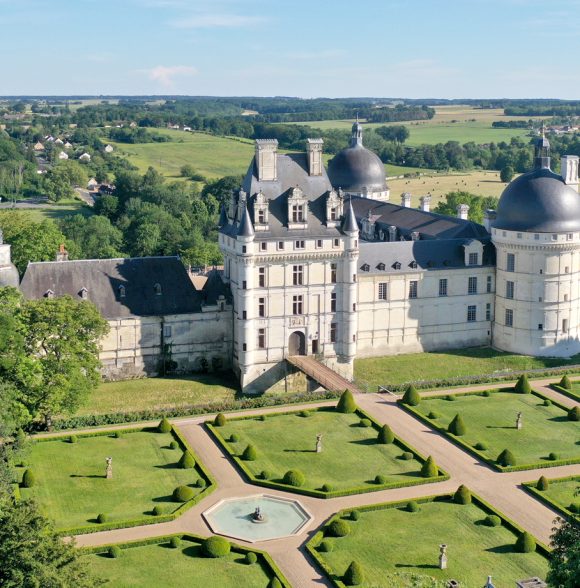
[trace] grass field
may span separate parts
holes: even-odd
[[[24,213],[32,220],[36,222],[40,222],[46,219],[50,219],[57,220],[72,214],[81,214],[85,216],[89,216],[93,213],[90,207],[78,200],[72,200],[68,202],[56,204],[44,204],[36,206],[32,204],[20,205],[16,208],[17,211]],[[11,208],[2,206],[0,209],[0,219],[3,214],[10,212]]]
[[[382,445],[376,443],[377,430],[359,426],[360,417],[354,414],[343,414],[330,409],[310,412],[308,418],[295,413],[267,417],[263,422],[256,418],[250,419],[228,420],[225,426],[218,431],[227,441],[234,432],[240,440],[236,443],[228,442],[235,454],[241,455],[248,444],[256,446],[258,456],[256,460],[243,462],[256,477],[264,470],[271,472],[271,480],[280,482],[285,472],[291,469],[301,470],[306,478],[305,489],[320,490],[323,484],[330,483],[335,491],[358,487],[373,486],[375,475],[380,474],[386,476],[388,483],[420,481],[420,463],[414,459],[404,460],[400,459],[403,450],[394,444]],[[323,433],[323,450],[320,454],[315,452],[316,440],[318,433]]]
[[[580,438],[580,423],[568,420],[567,411],[555,405],[543,406],[543,399],[533,394],[520,394],[513,392],[493,392],[488,398],[477,394],[450,396],[456,400],[451,401],[446,398],[423,398],[418,406],[413,409],[425,417],[433,412],[440,416],[432,421],[446,430],[451,420],[459,413],[466,424],[466,434],[458,438],[471,447],[480,442],[486,443],[487,449],[480,451],[488,460],[495,462],[499,454],[506,448],[511,450],[515,457],[517,466],[526,466],[551,463],[548,456],[551,452],[557,453],[558,459],[564,460],[580,458],[580,448],[577,443]],[[516,415],[522,412],[523,426],[521,430],[516,429]]]
[[[547,560],[538,553],[517,553],[513,547],[517,536],[504,526],[490,527],[481,524],[487,513],[475,504],[459,505],[449,501],[421,503],[419,512],[412,513],[403,508],[384,508],[377,510],[362,510],[358,521],[350,522],[351,532],[344,538],[330,539],[334,546],[333,552],[319,554],[338,577],[342,576],[351,561],[356,560],[362,567],[365,578],[361,588],[399,588],[429,584],[414,584],[409,575],[429,576],[439,580],[455,579],[463,586],[472,588],[482,586],[490,573],[495,585],[501,587],[515,586],[515,581],[534,576],[545,578],[547,571]],[[443,543],[447,544],[448,567],[445,571],[438,568],[439,546]],[[399,584],[397,577],[391,574],[401,573]]]
[[[171,549],[167,543],[125,548],[119,558],[111,558],[106,554],[96,554],[84,556],[90,570],[96,576],[106,581],[105,586],[117,588],[144,587],[156,588],[170,585],[173,588],[190,588],[194,586],[243,588],[265,588],[269,581],[270,576],[260,564],[249,565],[245,563],[243,554],[233,552],[222,558],[210,558],[202,556],[200,543],[184,539],[179,549]]]
[[[355,377],[369,382],[372,387],[393,385],[424,380],[427,381],[464,376],[474,376],[501,373],[507,371],[518,371],[539,368],[547,368],[580,363],[580,359],[577,355],[569,359],[524,356],[498,351],[488,347],[457,349],[444,352],[409,354],[359,359],[355,359]]]
[[[566,394],[572,398],[580,401],[580,381],[572,381],[572,386],[570,390],[566,390]],[[557,386],[555,390],[562,393],[562,389],[559,386],[559,380],[558,382],[553,383],[552,387],[554,387],[554,383]]]
[[[225,400],[233,400],[236,395],[235,383],[232,378],[198,374],[189,376],[165,378],[148,378],[106,383],[101,384],[91,395],[87,404],[78,411],[78,415],[105,414],[119,412],[129,412],[143,410],[153,410],[200,404],[208,404]]]
[[[35,443],[26,462],[36,475],[37,484],[31,489],[21,489],[22,497],[35,499],[45,515],[54,520],[57,528],[63,528],[96,525],[96,518],[99,513],[108,514],[111,522],[135,519],[151,513],[154,506],[159,505],[164,508],[165,513],[173,512],[180,504],[171,501],[172,491],[179,485],[190,485],[198,493],[204,490],[194,486],[199,477],[195,469],[182,469],[175,466],[182,454],[181,449],[171,450],[169,445],[173,438],[171,434],[144,431],[124,434],[120,439],[110,436],[78,437],[78,443],[70,443],[67,438]],[[113,456],[113,479],[105,479],[106,456]]]
[[[574,479],[570,480],[550,480],[549,485],[547,490],[541,492],[545,497],[555,503],[558,507],[570,510],[570,506],[577,505],[580,507],[580,476],[578,476]]]

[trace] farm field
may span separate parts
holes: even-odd
[[[60,204],[30,204],[26,203],[17,205],[16,210],[25,214],[32,220],[36,222],[41,222],[46,219],[57,220],[72,214],[81,214],[89,217],[92,213],[92,209],[79,200],[72,200],[69,202]],[[9,213],[12,208],[8,206],[0,206],[0,220],[3,214]]]

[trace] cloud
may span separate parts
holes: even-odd
[[[223,14],[201,14],[173,20],[169,24],[175,28],[183,29],[216,28],[242,28],[266,22],[268,20],[266,17],[221,13]]]
[[[162,66],[160,65],[147,70],[143,70],[148,76],[150,80],[157,82],[162,86],[166,88],[171,88],[175,82],[175,78],[186,77],[190,77],[195,75],[198,73],[196,68],[191,66],[178,65],[176,66]]]

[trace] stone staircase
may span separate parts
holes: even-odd
[[[299,369],[308,376],[320,384],[321,386],[330,391],[340,391],[349,390],[353,393],[362,393],[354,384],[323,364],[318,361],[313,357],[309,356],[290,356],[286,358],[289,363]]]

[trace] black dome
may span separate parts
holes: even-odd
[[[524,174],[512,181],[506,188],[500,198],[497,210],[496,219],[493,224],[494,228],[516,231],[539,232],[551,233],[580,231],[580,195],[573,189],[564,183],[564,179],[547,168],[537,168],[532,171]]]

